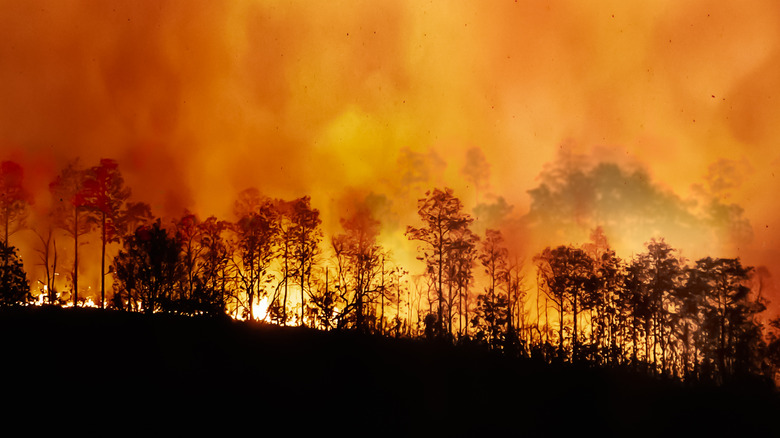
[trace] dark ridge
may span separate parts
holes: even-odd
[[[3,390],[5,424],[32,419],[35,426],[79,430],[86,427],[107,431],[156,430],[262,434],[377,436],[475,436],[592,433],[602,436],[726,435],[743,436],[777,436],[780,402],[774,389],[746,382],[723,387],[689,386],[620,370],[592,369],[569,365],[551,366],[528,360],[511,360],[474,347],[459,347],[422,341],[239,322],[226,318],[186,317],[164,314],[147,315],[96,310],[28,307],[0,310]]]

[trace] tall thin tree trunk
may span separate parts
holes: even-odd
[[[74,257],[73,280],[73,306],[76,307],[78,306],[78,253],[79,221],[79,211],[78,207],[75,208],[74,227]]]
[[[10,211],[8,206],[6,206],[5,211],[5,227],[4,234],[5,232],[4,242],[6,249],[3,259],[3,265],[4,267],[8,266],[8,260],[10,253],[10,247],[8,239],[9,239],[9,221]]]
[[[573,339],[572,343],[573,353],[572,362],[576,361],[578,358],[578,327],[577,321],[578,317],[577,298],[576,289],[573,294],[573,298],[572,302],[573,306],[572,310],[573,314]]]
[[[101,308],[104,309],[105,307],[105,258],[106,236],[106,217],[105,212],[102,212],[101,219],[102,217],[102,234],[101,257]]]
[[[560,360],[563,361],[564,355],[564,314],[563,301],[562,297],[559,306],[559,350]]]
[[[443,327],[442,323],[443,315],[443,281],[442,277],[443,273],[443,239],[441,223],[441,219],[439,219],[439,240],[438,244],[439,248],[438,279],[438,310],[437,317],[438,315],[437,327]]]
[[[5,227],[4,234],[5,232],[4,241],[6,247],[9,247],[9,235],[10,213],[10,207],[6,205],[5,212]]]
[[[286,235],[285,237],[284,262],[284,272],[285,276],[284,281],[284,292],[282,314],[282,325],[286,326],[286,310],[288,294],[288,280],[289,276],[288,265],[288,240]]]
[[[384,257],[382,258],[381,279],[381,292],[382,290],[381,299],[380,325],[380,333],[384,336],[384,310],[385,292],[384,285],[385,287],[384,280]]]
[[[300,265],[300,277],[301,299],[300,326],[304,326],[304,314],[305,304],[304,295],[305,273],[306,254],[305,247],[305,242],[301,242],[302,248],[301,258]]]
[[[466,284],[463,291],[464,301],[464,308],[465,330],[465,336],[468,337],[469,335],[469,324],[470,322],[468,317],[469,315],[469,289],[468,284]]]
[[[448,282],[448,293],[447,314],[448,318],[447,319],[447,333],[450,337],[452,333],[452,304],[453,300],[452,291],[452,283],[451,278]]]
[[[550,329],[549,322],[549,305],[547,297],[545,295],[545,344],[550,342],[549,341],[549,333]]]
[[[459,286],[458,293],[458,304],[459,318],[458,331],[459,337],[463,336],[463,292],[461,286]]]

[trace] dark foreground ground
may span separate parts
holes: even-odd
[[[112,435],[134,432],[157,435],[160,431],[181,436],[191,432],[259,436],[557,436],[780,436],[780,403],[774,390],[747,383],[726,388],[691,387],[615,371],[546,366],[528,361],[510,361],[477,351],[421,342],[238,323],[230,320],[136,315],[85,309],[27,308],[0,311],[0,390],[2,427],[12,431],[18,423],[33,431],[98,431]]]

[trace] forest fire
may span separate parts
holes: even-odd
[[[10,303],[110,308],[120,311],[219,314],[280,324],[408,336],[474,339],[499,349],[607,363],[640,363],[671,376],[722,376],[760,367],[746,350],[779,346],[772,326],[780,301],[772,276],[780,271],[780,225],[774,192],[780,159],[777,149],[780,40],[778,4],[763,0],[738,8],[726,1],[715,2],[584,5],[580,2],[425,5],[410,1],[340,6],[280,5],[248,0],[225,3],[23,2],[7,5],[0,21],[0,96],[0,199],[5,277]]]

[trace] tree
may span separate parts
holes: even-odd
[[[697,260],[695,269],[691,271],[692,279],[688,282],[703,292],[701,329],[705,335],[701,337],[705,363],[713,364],[711,368],[716,370],[716,378],[721,380],[738,373],[758,372],[760,368],[756,353],[762,349],[758,346],[762,342],[759,323],[755,320],[755,316],[766,308],[761,301],[750,301],[750,288],[746,285],[752,268],[743,267],[739,259],[707,258]]]
[[[210,217],[205,221],[200,221],[194,214],[185,213],[180,219],[174,222],[175,238],[179,243],[181,250],[180,258],[182,267],[182,273],[179,283],[176,288],[177,295],[176,299],[179,312],[192,315],[199,314],[220,314],[225,312],[225,291],[227,283],[228,257],[227,245],[221,234],[228,228],[227,224]]]
[[[418,250],[422,251],[422,258],[426,263],[426,273],[436,289],[437,310],[436,333],[440,335],[444,334],[444,309],[445,299],[443,291],[447,266],[451,264],[457,255],[458,249],[456,237],[469,227],[473,221],[470,215],[463,212],[463,206],[461,202],[454,194],[452,189],[446,188],[442,191],[438,189],[426,192],[426,197],[418,200],[418,213],[424,225],[420,227],[408,226],[405,234],[409,240],[420,240],[423,244]],[[447,285],[452,288],[452,279]]]
[[[164,229],[159,219],[151,225],[140,226],[132,235],[125,239],[123,248],[115,258],[112,267],[115,274],[115,293],[114,304],[119,308],[150,313],[162,311],[176,311],[178,306],[175,300],[175,288],[180,282],[182,274],[182,267],[180,259],[180,243]]]
[[[30,292],[29,282],[26,276],[21,258],[18,256],[16,248],[7,246],[4,242],[0,242],[0,256],[2,256],[3,261],[0,267],[0,306],[4,307],[20,305],[24,305],[32,299]]]
[[[254,300],[259,294],[264,293],[265,284],[269,283],[272,279],[269,271],[270,265],[276,254],[276,245],[278,233],[277,224],[277,212],[271,200],[261,197],[256,189],[248,189],[240,194],[235,206],[235,213],[241,217],[233,224],[232,229],[236,239],[234,243],[233,263],[247,299],[245,309],[250,320],[254,320]]]
[[[0,224],[3,228],[3,242],[8,248],[9,244],[9,236],[13,234],[24,226],[25,219],[27,215],[28,207],[32,202],[32,197],[23,186],[23,169],[18,163],[11,161],[3,161],[0,165]]]
[[[766,350],[766,361],[764,373],[772,380],[776,382],[780,371],[780,318],[776,317],[769,321],[768,340]]]
[[[78,305],[79,293],[78,286],[79,250],[79,237],[90,232],[94,225],[94,218],[90,216],[80,217],[86,203],[84,188],[84,180],[86,176],[86,171],[79,169],[75,161],[67,165],[49,185],[49,190],[53,200],[53,205],[51,213],[52,220],[55,226],[63,230],[74,239],[74,256],[72,276],[73,287],[72,294],[74,307]]]
[[[201,255],[204,250],[199,244],[201,237],[202,230],[199,225],[199,221],[195,215],[186,211],[185,214],[178,220],[174,222],[174,226],[177,240],[181,243],[182,252],[181,256],[182,260],[183,277],[178,288],[181,300],[189,300],[193,295],[196,287],[201,265]]]
[[[474,324],[478,329],[478,334],[481,334],[489,345],[497,347],[506,335],[506,325],[509,320],[509,304],[507,292],[508,291],[509,275],[508,251],[504,246],[503,238],[499,230],[487,229],[485,238],[481,243],[478,257],[484,269],[488,284],[485,286],[484,293],[478,296],[477,315],[474,319]]]
[[[561,358],[565,357],[564,346],[564,312],[570,308],[572,315],[572,349],[574,359],[578,359],[578,314],[589,301],[582,298],[592,290],[594,285],[593,261],[584,250],[570,246],[560,246],[553,249],[547,248],[539,255],[535,256],[545,289],[545,292],[552,301],[558,305],[559,313],[559,354]]]
[[[519,342],[521,348],[525,349],[529,340],[530,331],[527,324],[526,301],[527,292],[526,280],[523,266],[525,261],[516,257],[509,265],[508,272],[507,295],[508,300],[507,337],[511,345],[515,342]]]
[[[445,281],[449,287],[446,299],[447,319],[446,317],[447,332],[453,333],[452,323],[455,296],[458,301],[458,317],[459,321],[458,330],[459,335],[463,333],[462,321],[466,321],[466,335],[468,334],[469,316],[469,289],[473,281],[473,268],[477,255],[476,247],[480,238],[468,228],[463,227],[452,234],[451,259],[447,262],[445,270]]]
[[[293,225],[292,232],[292,255],[295,261],[295,270],[300,288],[301,296],[301,302],[300,325],[304,325],[305,305],[305,294],[309,286],[309,281],[316,257],[319,253],[319,244],[322,234],[320,227],[321,223],[318,210],[311,207],[310,197],[306,196],[293,201],[292,207],[288,212]]]
[[[118,241],[121,215],[124,204],[130,195],[130,189],[125,187],[123,178],[115,161],[110,159],[101,159],[100,164],[87,170],[83,184],[83,204],[89,212],[97,217],[101,228],[101,292],[100,307],[105,308],[105,252],[107,243]]]
[[[341,219],[341,225],[345,232],[334,236],[331,242],[336,261],[338,281],[338,287],[341,299],[345,305],[339,316],[339,320],[342,325],[351,320],[355,329],[365,332],[369,328],[366,319],[366,306],[372,301],[375,294],[384,292],[376,281],[380,271],[380,265],[383,260],[384,254],[381,247],[377,242],[380,223],[373,216],[368,208],[361,205],[350,217]]]
[[[682,285],[683,274],[682,263],[674,254],[675,250],[662,239],[658,240],[653,239],[646,244],[647,251],[637,256],[634,262],[643,274],[635,284],[637,293],[636,298],[640,300],[639,313],[645,318],[646,361],[650,359],[652,353],[652,363],[655,368],[658,364],[658,357],[660,352],[660,363],[662,371],[667,371],[669,363],[667,354],[674,328],[674,310],[679,307],[678,292]],[[652,347],[649,346],[652,338]]]
[[[585,297],[589,301],[586,306],[596,312],[591,318],[591,331],[592,351],[597,361],[606,360],[614,364],[621,358],[622,339],[618,341],[618,336],[625,331],[626,326],[621,306],[622,300],[626,297],[625,284],[625,267],[623,262],[609,245],[606,235],[601,227],[597,227],[591,233],[589,242],[583,245],[583,249],[594,261],[594,275],[593,293]]]
[[[705,319],[704,312],[704,305],[708,288],[706,277],[697,266],[687,266],[685,270],[684,285],[678,290],[679,308],[677,314],[677,326],[676,335],[677,341],[681,344],[682,352],[680,360],[681,375],[686,379],[700,377],[700,360],[701,354],[700,347],[703,346],[702,337],[706,334],[702,328],[702,323]]]
[[[191,297],[194,306],[193,311],[198,311],[213,315],[223,314],[226,308],[228,282],[231,276],[229,262],[232,255],[224,235],[231,225],[212,216],[197,224],[197,244],[200,263],[198,275],[194,277],[195,285]]]
[[[55,304],[58,300],[58,294],[56,288],[56,282],[58,255],[56,241],[51,228],[49,228],[46,237],[37,231],[35,233],[39,239],[41,246],[35,250],[39,253],[40,265],[43,266],[45,278],[44,291],[46,294],[46,299],[49,304]]]
[[[331,287],[330,268],[325,267],[324,272],[324,277],[315,278],[315,287],[311,290],[310,297],[311,312],[310,316],[317,326],[325,330],[330,330],[333,326],[334,319],[340,319],[340,315],[336,315],[336,307],[338,295],[336,289]]]

